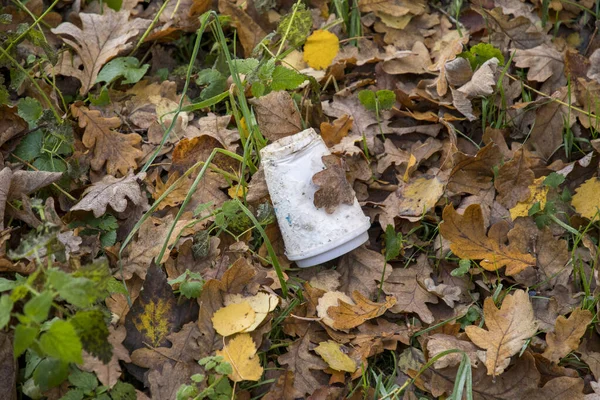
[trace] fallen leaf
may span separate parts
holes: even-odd
[[[491,95],[494,91],[494,87],[496,84],[495,74],[498,66],[498,61],[495,57],[484,63],[480,68],[476,70],[471,79],[471,80],[456,90],[452,90],[453,98],[453,104],[457,110],[467,117],[471,121],[477,119],[473,112],[472,100],[479,97],[483,97]]]
[[[2,332],[0,334],[0,347],[2,350],[0,354],[0,377],[3,383],[3,395],[6,400],[17,400],[18,398],[17,394],[18,380],[18,360],[14,356],[13,349],[14,337],[14,333]]]
[[[477,195],[482,191],[489,189],[492,185],[492,180],[494,176],[493,168],[500,163],[502,156],[495,144],[491,143],[479,150],[475,156],[470,156],[458,151],[454,156],[454,165],[451,172],[447,187],[452,193],[467,193]]]
[[[233,369],[233,373],[228,375],[231,380],[235,382],[239,382],[244,380],[257,381],[261,378],[263,371],[259,358],[256,354],[256,346],[250,335],[246,333],[242,333],[237,335],[233,338],[224,346],[223,350],[217,350],[216,354],[224,357],[225,361],[230,363]]]
[[[514,207],[510,209],[510,216],[513,221],[519,217],[525,217],[529,216],[529,211],[534,204],[539,202],[540,209],[544,209],[546,202],[546,198],[549,190],[548,186],[544,185],[545,176],[533,180],[533,183],[529,187],[530,196],[523,201],[518,202]]]
[[[327,308],[327,314],[333,321],[333,328],[340,330],[348,330],[358,326],[370,319],[376,318],[392,307],[396,302],[395,298],[391,296],[387,297],[384,303],[380,303],[372,302],[356,290],[352,296],[355,304],[350,304],[338,299],[338,305]]]
[[[488,375],[496,376],[501,374],[508,367],[511,357],[520,351],[526,341],[534,335],[537,330],[532,307],[528,294],[522,290],[516,290],[513,294],[509,294],[504,298],[501,308],[497,308],[492,297],[487,297],[484,302],[484,319],[487,330],[473,325],[467,326],[465,330],[470,339],[480,348],[486,349],[485,362]]]
[[[396,302],[391,311],[395,313],[416,313],[423,322],[428,323],[434,322],[435,318],[425,303],[438,303],[438,298],[424,288],[424,280],[429,277],[432,271],[425,255],[421,255],[417,260],[417,264],[412,265],[407,268],[394,268],[390,275],[384,281],[383,289],[385,293],[395,296]]]
[[[462,217],[455,211],[452,205],[446,206],[443,211],[443,222],[440,226],[440,232],[444,238],[451,242],[450,248],[455,255],[462,258],[481,260],[480,266],[489,271],[495,271],[506,265],[506,275],[513,275],[536,263],[536,259],[529,254],[520,252],[514,245],[505,245],[495,237],[497,229],[492,226],[490,234],[486,236],[481,208],[477,203],[467,207]]]
[[[364,245],[358,248],[346,254],[340,259],[337,270],[340,274],[340,286],[338,290],[342,291],[347,294],[351,294],[358,291],[366,297],[370,298],[376,295],[381,279],[387,280],[392,271],[391,265],[387,264],[383,254],[367,249]]]
[[[544,82],[549,78],[563,76],[564,64],[564,56],[549,44],[546,43],[530,49],[516,49],[513,58],[516,66],[520,68],[529,68],[527,75],[528,80],[539,82]]]
[[[331,147],[339,143],[342,139],[348,135],[348,131],[351,129],[353,122],[353,118],[345,114],[338,118],[331,123],[324,122],[320,124],[321,135],[327,146]]]
[[[267,139],[274,141],[297,133],[302,130],[301,118],[299,113],[290,94],[285,91],[274,91],[264,96],[250,101],[254,106],[256,115],[261,132]]]
[[[477,10],[486,20],[490,25],[492,31],[491,42],[496,48],[507,48],[509,45],[519,49],[530,49],[541,45],[549,39],[546,33],[539,27],[533,24],[531,20],[522,16],[512,17],[503,13],[499,7],[490,11],[481,9]]]
[[[542,355],[550,361],[557,363],[564,357],[572,351],[577,350],[580,340],[585,333],[594,316],[590,311],[577,308],[571,314],[568,319],[561,315],[556,320],[554,330],[546,335],[547,347]]]
[[[81,21],[82,29],[69,22],[66,22],[51,30],[54,34],[63,36],[63,41],[74,49],[78,55],[72,62],[67,52],[62,53],[58,66],[54,73],[75,77],[81,82],[80,95],[85,95],[92,87],[96,83],[96,79],[103,65],[121,52],[131,47],[127,42],[149,26],[152,21],[138,18],[130,19],[130,12],[126,10],[116,12],[109,8],[105,8],[103,14],[97,14],[79,13],[78,16]]]
[[[396,216],[414,222],[421,220],[429,210],[433,208],[444,193],[444,183],[436,176],[431,177],[427,176],[423,176],[410,180],[406,185],[399,185],[398,189],[384,200],[385,216],[381,215],[380,220],[382,226],[393,225],[393,218]]]
[[[392,165],[396,165],[398,168],[409,162],[410,158],[410,153],[402,149],[398,149],[390,139],[386,139],[384,143],[384,152],[379,156],[377,166],[377,172],[381,174],[388,168]]]
[[[439,54],[436,58],[436,63],[428,67],[427,70],[433,72],[438,71],[439,75],[437,79],[436,89],[438,96],[443,96],[447,93],[448,85],[446,77],[446,63],[455,59],[459,53],[461,53],[463,49],[463,45],[467,43],[469,39],[468,34],[456,37],[449,37],[449,41],[444,41],[443,45],[440,44]]]
[[[327,340],[329,341],[319,343],[319,345],[313,350],[322,357],[324,361],[328,364],[331,369],[338,371],[343,371],[352,373],[357,369],[356,364],[346,353],[342,352],[340,345],[332,340]]]
[[[402,74],[422,74],[427,73],[429,67],[432,65],[429,50],[420,40],[412,44],[411,55],[404,57],[386,61],[382,64],[383,69],[386,73],[395,75]]]
[[[332,62],[336,56],[339,50],[339,38],[334,34],[325,30],[315,30],[306,40],[304,47],[304,61],[311,67],[318,70],[326,69]]]
[[[279,303],[279,299],[275,295],[264,292],[260,292],[253,296],[244,297],[240,294],[226,294],[224,297],[224,302],[226,306],[237,304],[248,304],[254,311],[255,315],[254,322],[246,328],[241,331],[244,332],[252,332],[265,320],[269,312],[273,311]],[[225,336],[215,328],[219,334]]]
[[[355,201],[355,196],[354,191],[346,178],[346,173],[347,167],[344,161],[340,158],[334,155],[326,155],[321,157],[324,165],[324,170],[316,172],[311,181],[320,188],[314,193],[314,205],[318,208],[324,208],[328,214],[332,214],[340,204],[352,205]]]
[[[333,329],[334,321],[328,313],[328,308],[338,306],[340,301],[353,305],[354,301],[350,297],[344,293],[339,291],[328,291],[318,298],[318,303],[316,309],[317,315],[321,320],[321,322]]]
[[[164,346],[152,348],[142,347],[132,352],[131,357],[131,362],[141,367],[153,370],[164,368],[164,363],[192,363],[199,358],[199,349],[198,338],[200,334],[199,330],[195,322],[189,322],[182,327],[178,332],[171,333],[166,337],[171,344],[171,347]]]
[[[94,110],[90,110],[86,107],[73,104],[71,107],[71,111],[74,117],[79,119],[79,127],[85,128],[82,140],[83,144],[89,149],[93,149],[93,157],[90,162],[92,169],[99,171],[106,163],[106,173],[113,175],[118,172],[124,175],[131,169],[137,169],[137,159],[141,158],[143,154],[142,151],[135,147],[141,142],[141,137],[137,134],[133,133],[129,134],[122,134],[113,129],[121,127],[121,120],[117,117],[106,118],[101,115],[100,111]]]
[[[523,150],[516,152],[513,159],[503,164],[498,170],[498,175],[494,182],[495,187],[498,192],[497,201],[504,206],[510,209],[520,202],[526,201],[530,196],[531,191],[530,186],[533,182],[535,177],[533,171],[530,169]]]
[[[424,13],[427,9],[427,3],[423,0],[410,0],[412,1],[404,0],[360,0],[358,4],[362,12],[384,12],[395,17],[401,17],[407,14],[419,15]]]
[[[123,361],[127,363],[131,362],[129,351],[124,347],[122,343],[125,338],[127,333],[125,327],[121,326],[117,328],[110,326],[109,329],[110,334],[107,341],[113,346],[112,356],[111,360],[107,363],[102,362],[101,360],[85,352],[83,355],[83,363],[80,368],[88,372],[94,372],[102,385],[112,388],[119,380],[122,374],[122,370],[119,361]]]
[[[433,279],[427,277],[423,282],[426,290],[434,294],[444,301],[449,307],[454,308],[454,302],[459,302],[460,300],[461,289],[458,287],[454,287],[446,284],[442,284],[436,285]]]
[[[597,195],[600,193],[600,179],[596,177],[592,177],[579,186],[575,191],[576,193],[573,195],[571,203],[577,212],[584,217],[591,220],[595,220],[599,218],[600,204],[600,196]]]
[[[476,366],[478,362],[477,353],[477,347],[473,344],[465,340],[461,340],[451,335],[436,333],[427,338],[427,343],[426,347],[430,360],[445,351],[453,349],[462,350],[469,358],[472,366]],[[436,360],[433,365],[435,369],[442,369],[448,367],[453,367],[458,366],[461,362],[463,357],[463,353],[450,353]]]
[[[231,2],[227,0],[219,0],[218,3],[219,12],[231,17],[232,25],[236,28],[238,36],[243,48],[245,57],[250,57],[254,49],[267,34],[256,22],[256,21],[234,2]]]
[[[583,400],[584,398],[583,390],[584,386],[584,381],[580,378],[566,377],[562,376],[551,380],[541,388],[531,389],[525,393],[523,398],[530,400],[556,400],[568,398],[570,400]]]
[[[113,210],[120,213],[126,210],[128,203],[128,199],[135,205],[144,210],[148,209],[148,204],[147,197],[142,194],[139,182],[145,177],[145,173],[141,173],[134,175],[131,170],[129,174],[121,178],[116,178],[107,174],[102,180],[95,183],[84,192],[84,196],[76,205],[71,208],[71,211],[81,210],[92,211],[95,217],[98,218],[105,214],[109,204]]]
[[[228,336],[245,331],[255,323],[255,312],[251,306],[246,302],[242,302],[240,303],[233,303],[221,308],[214,313],[211,319],[216,332],[223,336]]]

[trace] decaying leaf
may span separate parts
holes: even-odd
[[[342,300],[338,300],[339,305],[327,308],[327,315],[333,320],[333,329],[348,330],[358,326],[370,319],[376,318],[381,315],[387,310],[394,306],[396,302],[395,298],[391,296],[387,297],[384,303],[379,303],[373,302],[366,298],[360,292],[356,291],[353,294],[354,304],[348,304]]]
[[[142,156],[142,151],[136,147],[141,141],[141,137],[136,133],[126,134],[119,133],[114,129],[121,126],[121,120],[117,117],[106,118],[102,116],[100,112],[96,110],[91,110],[83,106],[71,105],[71,111],[73,116],[79,120],[79,126],[85,129],[82,139],[83,144],[88,148],[93,150],[93,157],[91,161],[91,165],[94,170],[101,170],[106,163],[106,170],[108,174],[114,175],[118,172],[124,175],[131,169],[137,169],[137,159]]]
[[[256,354],[256,346],[250,335],[246,333],[241,333],[232,338],[223,348],[223,350],[217,350],[216,354],[224,357],[225,361],[229,362],[233,369],[233,373],[227,376],[234,382],[239,382],[243,380],[257,381],[261,378],[263,371],[259,358]]]
[[[576,350],[579,346],[579,342],[586,331],[593,318],[592,312],[578,308],[571,313],[568,319],[561,315],[556,320],[554,331],[546,335],[546,339],[548,346],[542,355],[551,361],[557,363],[570,352]]]
[[[81,83],[80,94],[85,95],[92,87],[96,83],[96,79],[103,65],[122,51],[130,47],[129,40],[148,27],[152,21],[138,18],[130,19],[130,12],[126,10],[116,12],[107,6],[102,14],[96,14],[78,13],[82,23],[81,29],[69,22],[66,22],[51,30],[54,34],[63,36],[63,41],[75,50],[78,55],[73,61],[68,53],[62,53],[56,73],[76,77]]]
[[[530,187],[535,177],[533,172],[529,167],[523,150],[515,152],[515,157],[501,166],[498,171],[498,175],[494,182],[495,187],[498,192],[497,200],[503,205],[508,208],[514,207],[516,203],[526,201],[529,197],[531,192]]]
[[[324,342],[322,342],[316,347],[314,351],[321,356],[331,369],[338,371],[343,371],[353,373],[356,369],[356,363],[345,353],[341,349],[339,344],[331,340]]]
[[[355,200],[355,196],[354,191],[346,178],[346,166],[344,161],[340,158],[334,155],[326,155],[321,158],[325,167],[323,171],[317,172],[312,179],[313,183],[319,187],[314,196],[314,205],[318,208],[324,208],[326,212],[330,214],[334,212],[340,204],[345,204],[352,205]]]
[[[340,259],[337,271],[341,274],[340,279],[340,286],[338,290],[342,291],[348,295],[358,291],[366,297],[370,298],[376,295],[382,276],[385,282],[393,270],[391,265],[387,264],[383,254],[367,249],[364,245],[350,252],[346,254]]]
[[[83,358],[84,362],[81,367],[84,371],[94,372],[101,383],[111,389],[118,381],[122,374],[122,370],[119,361],[131,362],[129,351],[124,347],[122,343],[126,336],[126,330],[124,326],[120,326],[119,328],[109,327],[110,334],[108,340],[113,348],[113,354],[111,359],[107,364],[90,354],[84,353]]]
[[[541,177],[534,180],[529,188],[530,196],[523,201],[519,201],[515,206],[510,209],[510,214],[512,221],[519,217],[527,217],[530,209],[534,204],[539,202],[540,208],[544,209],[546,202],[546,198],[549,190],[548,186],[544,185],[544,181],[546,177]]]
[[[582,216],[591,220],[595,220],[599,218],[600,214],[600,196],[597,195],[600,193],[600,179],[596,177],[592,177],[579,186],[575,191],[575,193],[572,198],[572,204],[576,211]]]
[[[302,127],[301,119],[293,100],[287,91],[274,91],[264,96],[250,101],[254,106],[259,126],[263,135],[268,139],[274,141],[292,135],[301,131]]]
[[[473,325],[466,327],[466,332],[469,337],[477,346],[486,350],[485,357],[485,363],[488,375],[498,376],[506,369],[510,361],[510,357],[519,352],[527,339],[533,336],[537,330],[532,306],[527,293],[522,290],[516,290],[513,294],[509,294],[504,298],[501,308],[497,308],[492,297],[487,297],[484,302],[484,317],[487,330]]]
[[[529,254],[523,253],[512,245],[504,245],[498,237],[500,227],[496,225],[492,227],[487,235],[484,228],[483,218],[481,207],[477,204],[468,206],[462,216],[457,213],[451,205],[445,207],[443,214],[443,222],[440,226],[440,232],[442,236],[451,242],[450,248],[458,257],[476,260],[482,260],[480,264],[482,268],[493,272],[506,265],[506,274],[511,275],[515,274],[530,266],[535,265],[536,259]]]

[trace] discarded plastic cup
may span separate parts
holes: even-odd
[[[287,258],[301,267],[308,267],[323,263],[347,253],[369,240],[367,231],[370,226],[370,220],[363,212],[356,198],[352,205],[340,204],[332,214],[328,214],[325,210],[316,208],[313,203],[314,195],[318,188],[312,181],[313,175],[325,168],[322,160],[322,156],[331,154],[321,137],[311,128],[294,135],[280,139],[262,149],[261,156],[267,185],[274,207],[278,223],[285,245]]]

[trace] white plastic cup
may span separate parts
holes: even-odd
[[[267,185],[284,242],[288,259],[295,262],[300,267],[308,267],[323,263],[347,253],[369,240],[367,231],[370,226],[370,220],[363,212],[356,198],[352,205],[340,204],[332,214],[328,214],[325,210],[316,208],[313,203],[314,195],[318,188],[312,181],[313,175],[325,168],[322,160],[322,156],[331,154],[321,137],[311,128],[294,135],[282,138],[261,149],[261,157]]]

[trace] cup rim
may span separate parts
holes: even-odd
[[[296,134],[279,139],[260,150],[261,157],[266,160],[278,160],[304,149],[312,143],[317,143],[322,140],[313,128],[309,128]]]

